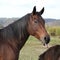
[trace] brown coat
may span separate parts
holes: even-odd
[[[38,60],[60,60],[60,45],[55,45],[57,46],[54,46],[48,49],[47,51],[40,55]]]

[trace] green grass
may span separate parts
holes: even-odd
[[[40,41],[39,41],[35,38],[31,36],[30,37],[20,52],[19,59],[20,60],[38,60],[39,55],[48,49],[49,48],[44,47]],[[49,46],[51,46],[55,45],[60,44],[60,39],[57,37],[51,37],[51,42],[50,40]]]
[[[60,36],[60,26],[54,26],[50,27],[46,27],[46,28],[49,33],[49,34],[54,33],[55,33],[56,36]]]

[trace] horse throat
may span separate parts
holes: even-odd
[[[24,33],[23,35],[19,37],[19,49],[21,49],[24,45],[28,39],[29,35],[28,33]]]

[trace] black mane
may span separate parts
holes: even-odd
[[[3,44],[3,41],[5,43],[6,42],[12,44],[13,44],[13,41],[15,41],[15,43],[18,43],[19,47],[20,50],[23,44],[24,45],[24,44],[26,41],[29,35],[26,28],[27,28],[27,26],[29,18],[29,14],[26,15],[20,19],[19,19],[6,27],[2,29],[0,29],[0,42],[1,40]],[[24,41],[23,43],[21,42]],[[21,44],[21,43],[22,43],[22,44]]]

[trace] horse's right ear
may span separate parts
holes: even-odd
[[[36,13],[36,6],[34,6],[33,10],[32,14],[33,13],[34,16]]]
[[[44,6],[41,11],[40,10],[39,14],[42,15],[44,11]]]

